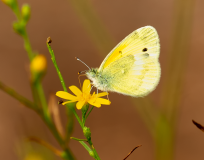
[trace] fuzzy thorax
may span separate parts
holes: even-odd
[[[101,75],[98,71],[98,68],[92,68],[92,69],[87,71],[86,74],[86,75],[92,82],[93,86],[102,91],[108,91],[108,87],[107,87],[108,85],[107,80],[103,77]]]

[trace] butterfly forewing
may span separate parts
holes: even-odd
[[[158,61],[160,47],[158,35],[155,29],[151,26],[147,26],[139,29],[135,31],[129,35],[114,48],[107,56],[103,62],[98,70],[102,77],[104,77],[107,81],[107,90],[116,92],[132,96],[139,97],[144,96],[151,92],[157,85],[159,81],[160,77],[160,65]]]
[[[158,59],[159,55],[160,47],[158,34],[154,28],[150,26],[146,26],[138,29],[133,32],[121,41],[106,57],[99,68],[99,71],[103,70],[105,68],[111,63],[123,57],[131,54],[132,55],[137,55],[147,53],[153,58],[154,58]]]

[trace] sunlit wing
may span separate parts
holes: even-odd
[[[141,55],[145,53],[149,54],[150,57],[154,59],[158,59],[159,55],[160,47],[159,40],[157,32],[153,27],[149,26],[145,26],[136,30],[129,35],[118,44],[106,57],[99,68],[99,71],[102,71],[104,69],[113,62],[119,59],[128,55],[140,56]]]
[[[148,55],[143,55],[137,56],[137,61],[135,61],[135,57],[132,55],[128,55],[124,57],[115,61],[103,70],[103,75],[108,81],[108,90],[131,96],[138,97],[142,97],[154,90],[158,83],[160,78],[160,66],[159,62],[155,59],[149,58]]]

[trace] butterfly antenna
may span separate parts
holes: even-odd
[[[90,69],[88,70],[91,70],[91,68],[78,58],[76,56],[75,59],[81,62],[86,66]]]
[[[109,94],[106,90],[107,96],[108,101],[109,99],[109,95],[108,97]]]

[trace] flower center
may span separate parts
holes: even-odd
[[[79,97],[79,101],[86,101],[86,102],[90,100],[91,97],[90,94],[82,93]]]

